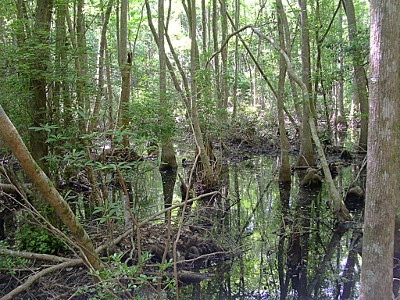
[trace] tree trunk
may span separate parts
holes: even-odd
[[[310,70],[311,66],[310,61],[310,49],[308,20],[307,9],[307,0],[299,0],[300,14],[301,21],[302,39],[301,49],[302,67],[302,82],[306,85],[309,96],[312,91],[311,84],[311,79]],[[315,161],[312,142],[311,131],[309,123],[310,114],[313,114],[313,105],[310,101],[309,105],[303,102],[302,123],[301,143],[299,156],[297,162],[296,166],[315,166]],[[312,100],[311,96],[308,100]]]
[[[352,55],[353,61],[353,65],[355,80],[355,87],[356,96],[359,102],[359,106],[361,117],[361,126],[359,140],[359,147],[363,150],[367,150],[368,128],[368,102],[367,79],[365,70],[363,66],[363,60],[361,54],[361,50],[359,46],[357,46],[358,40],[357,28],[353,0],[342,0],[345,10],[347,18],[348,24],[348,29],[349,41],[352,47],[353,51]]]
[[[223,109],[227,109],[228,100],[229,92],[229,87],[227,79],[228,73],[228,47],[224,47],[221,52],[221,56],[222,68],[220,73],[221,79],[221,106]],[[220,15],[221,13],[221,34],[222,32],[221,40],[224,41],[226,40],[228,28],[227,22],[226,9],[227,11],[226,4],[226,0],[220,0],[221,8]]]
[[[278,117],[280,138],[281,148],[280,160],[279,181],[282,182],[291,182],[291,174],[289,158],[289,145],[286,133],[284,113],[283,109],[284,103],[283,104],[285,81],[286,69],[286,65],[284,57],[280,55],[279,68],[279,77],[277,97],[277,103]],[[283,26],[281,18],[283,8],[281,0],[276,0],[276,7],[278,18],[278,30],[280,46],[281,49],[286,49],[284,35]]]
[[[98,58],[98,76],[97,93],[92,114],[91,119],[89,119],[88,131],[90,134],[98,124],[99,115],[103,97],[104,91],[104,69],[106,57],[106,34],[114,0],[109,0],[106,11],[104,17],[103,25],[100,38],[100,42]]]
[[[47,122],[47,82],[46,78],[47,64],[50,58],[49,48],[48,46],[50,35],[50,28],[52,16],[53,0],[37,0],[35,33],[32,37],[33,41],[32,49],[36,49],[33,56],[34,61],[32,61],[33,71],[31,75],[30,82],[33,98],[31,102],[32,126],[38,128],[46,124]],[[48,146],[46,142],[47,136],[47,132],[44,130],[30,130],[30,143],[33,157],[44,171],[48,174],[48,168],[43,159],[49,152]]]
[[[1,105],[0,106],[0,132],[5,141],[19,161],[24,170],[34,183],[70,231],[72,235],[75,239],[82,253],[82,257],[87,264],[94,270],[100,270],[102,266],[100,259],[96,253],[92,241],[80,223],[78,222],[76,217],[67,203],[58,192],[51,181],[43,171],[37,164],[29,152],[16,129],[5,113]]]
[[[171,117],[168,113],[169,109],[168,107],[167,90],[167,86],[166,77],[167,73],[166,66],[166,54],[164,45],[165,41],[164,37],[165,35],[164,22],[164,0],[158,0],[158,38],[159,40],[157,44],[158,45],[159,59],[159,68],[160,72],[159,79],[159,95],[161,110],[161,116],[162,120],[166,120],[166,124],[170,120],[172,123]],[[174,147],[169,132],[163,132],[161,138],[161,161],[162,165],[160,166],[161,170],[166,168],[169,169],[176,169],[177,165]],[[176,180],[176,173],[175,178]]]
[[[400,60],[400,26],[400,2],[396,0],[381,1],[377,0],[371,0],[370,4],[371,12],[370,51],[371,73],[370,100],[370,116],[367,159],[367,171],[366,192],[361,281],[361,299],[392,299],[393,258],[394,245],[395,219],[399,205],[400,185],[400,157],[399,153],[400,145],[400,74],[399,70]]]
[[[122,83],[121,88],[119,111],[118,122],[119,127],[123,130],[125,130],[129,124],[128,109],[130,98],[131,74],[132,54],[127,52],[128,40],[128,10],[129,0],[121,0],[120,19],[120,28],[119,50],[120,58],[119,56]],[[124,134],[122,144],[125,148],[129,146],[129,138],[127,134]]]
[[[198,93],[197,83],[196,78],[197,72],[199,68],[198,61],[198,54],[196,36],[197,21],[196,20],[196,1],[194,0],[189,1],[190,7],[189,5],[188,15],[189,19],[191,44],[190,59],[191,91],[191,110],[190,108],[193,130],[197,147],[199,151],[199,155],[204,168],[204,174],[206,182],[210,184],[215,183],[216,179],[214,175],[213,168],[211,164],[210,158],[207,154],[204,141],[203,134],[201,130],[197,105]]]
[[[234,73],[234,83],[233,87],[232,104],[233,108],[232,117],[233,121],[236,117],[238,101],[238,91],[239,69],[239,60],[240,56],[239,49],[239,39],[237,35],[235,37],[235,44],[234,65],[235,66]],[[234,18],[235,28],[239,28],[239,24],[240,4],[240,0],[235,0],[235,11]]]

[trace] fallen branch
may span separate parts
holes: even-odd
[[[31,276],[22,284],[1,298],[0,299],[1,300],[10,300],[17,296],[19,294],[26,290],[33,284],[38,280],[44,276],[62,269],[69,267],[73,267],[81,265],[83,265],[83,260],[81,259],[72,259],[74,260],[67,261],[57,265],[52,266],[41,271]]]
[[[46,261],[57,263],[69,262],[73,260],[73,259],[61,257],[59,256],[44,254],[39,254],[30,252],[20,251],[15,251],[7,249],[0,249],[0,254],[7,255],[22,257],[22,258],[29,259],[37,260]]]

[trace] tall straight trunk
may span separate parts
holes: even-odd
[[[166,58],[164,32],[165,21],[164,20],[164,0],[158,0],[158,38],[159,40],[157,44],[158,45],[159,59],[159,69],[160,73],[159,78],[159,93],[160,105],[162,109],[161,117],[164,121],[170,119],[168,112],[167,85],[166,78],[167,67],[166,69]],[[170,137],[170,133],[166,132],[167,133],[162,133],[161,140],[161,161],[162,165],[159,167],[162,169],[166,168],[171,169],[177,169],[177,164],[174,147]],[[176,173],[175,176],[176,179]]]
[[[202,16],[201,14],[202,20],[202,50],[204,54],[208,52],[208,24],[207,15],[206,0],[201,0],[201,6]]]
[[[190,108],[193,129],[196,142],[199,153],[200,158],[204,168],[205,181],[211,184],[215,183],[216,178],[215,178],[212,165],[209,157],[206,150],[202,131],[200,127],[199,115],[197,106],[198,94],[197,82],[196,77],[198,69],[199,70],[197,45],[196,36],[197,23],[196,18],[196,0],[190,0],[188,5],[190,32],[191,43],[190,60],[191,89],[191,110]]]
[[[282,9],[279,9],[279,16],[281,20],[284,29],[285,45],[285,49],[289,58],[290,58],[291,61],[292,42],[289,25],[286,14],[283,7],[282,5]],[[295,112],[297,121],[299,123],[301,122],[302,116],[299,96],[296,83],[295,82],[290,76],[289,78],[292,94],[293,104],[295,108]]]
[[[93,131],[98,122],[101,105],[104,92],[104,71],[106,56],[105,58],[106,52],[105,53],[106,45],[106,34],[114,0],[109,0],[106,11],[104,15],[103,25],[101,33],[100,40],[97,69],[98,67],[98,75],[97,92],[91,119],[89,120],[88,131],[89,133]]]
[[[220,65],[220,55],[216,55],[214,59],[214,76],[215,84],[214,82],[215,88],[215,98],[217,102],[218,107],[221,108],[222,101],[221,92],[221,81],[220,72],[221,74]],[[212,27],[213,45],[213,49],[216,54],[219,51],[218,26],[218,1],[216,0],[212,0]]]
[[[239,50],[239,38],[236,34],[235,39],[235,43],[234,64],[235,68],[234,70],[234,74],[235,74],[234,78],[233,95],[232,100],[233,102],[232,107],[233,105],[232,119],[236,119],[238,97],[237,96],[238,92],[239,62],[240,55]],[[235,0],[235,11],[234,18],[235,28],[239,28],[240,3],[240,0]]]
[[[336,108],[335,118],[334,122],[335,126],[335,130],[336,140],[338,146],[342,146],[344,142],[343,138],[348,125],[347,124],[347,118],[345,114],[344,103],[344,79],[343,81],[344,74],[343,58],[344,59],[341,49],[340,49],[337,57],[338,61],[338,66],[339,76],[338,80],[334,83],[334,92]],[[343,35],[342,23],[343,19],[342,15],[339,11],[337,21],[338,19],[338,37],[341,42]]]
[[[18,159],[22,167],[27,174],[52,207],[71,233],[80,248],[83,260],[94,270],[102,270],[102,265],[100,259],[96,253],[92,242],[87,233],[79,222],[71,209],[67,203],[58,192],[50,180],[43,171],[36,163],[34,159],[29,152],[16,129],[5,113],[0,104],[0,133],[7,144],[11,149],[16,158]]]
[[[118,124],[121,129],[125,130],[129,124],[128,110],[129,106],[130,94],[131,80],[131,76],[132,54],[127,52],[128,40],[128,10],[129,0],[121,0],[120,16],[119,49],[118,54],[119,52],[120,58],[119,56],[122,83],[121,86],[120,103],[119,107]],[[129,146],[129,139],[127,134],[124,134],[122,144],[125,148]]]
[[[221,52],[221,56],[222,68],[220,73],[221,79],[221,108],[227,109],[229,92],[229,88],[227,80],[228,70],[228,47],[224,47]],[[226,5],[226,0],[220,0],[221,7],[220,11],[221,17],[221,37],[222,41],[226,40],[228,28],[226,10],[227,10]]]
[[[312,95],[311,78],[310,70],[311,66],[310,59],[310,52],[309,29],[307,9],[307,0],[299,0],[300,14],[301,24],[302,40],[301,47],[302,69],[302,82],[306,85],[307,89],[309,95]],[[312,97],[308,99],[312,102],[308,104],[303,103],[302,124],[301,143],[299,156],[297,162],[297,166],[315,166],[315,161],[312,142],[311,131],[309,122],[310,114],[312,114],[312,106],[313,108]]]
[[[400,62],[400,2],[396,0],[381,1],[377,0],[370,0],[370,74],[371,74],[368,147],[367,156],[367,173],[365,211],[361,279],[361,290],[360,299],[392,299],[393,262],[394,248],[395,219],[399,209],[400,181],[400,153],[400,74],[399,70]]]
[[[77,0],[76,25],[76,42],[77,58],[76,56],[77,63],[76,70],[78,74],[77,85],[76,89],[77,97],[77,101],[78,109],[82,110],[85,114],[89,112],[90,103],[89,102],[88,83],[87,79],[88,75],[88,59],[86,39],[86,29],[84,8],[85,0]],[[86,127],[85,120],[79,120],[80,128],[82,133],[86,131]]]
[[[279,76],[277,96],[277,104],[278,116],[280,139],[281,149],[280,153],[280,157],[281,163],[279,173],[279,182],[291,182],[291,174],[289,158],[289,145],[286,133],[284,111],[283,112],[284,105],[283,100],[284,96],[284,92],[286,71],[286,65],[284,57],[280,56],[279,65]],[[281,0],[276,0],[276,8],[278,19],[278,31],[280,47],[282,49],[286,49],[285,42],[283,26],[281,18],[282,14],[283,6]]]
[[[31,71],[30,85],[32,92],[31,111],[33,127],[40,127],[47,123],[47,81],[45,73],[47,72],[47,64],[50,59],[50,54],[48,45],[49,43],[53,4],[53,0],[37,0],[36,12],[35,31],[32,37],[33,43],[30,48],[35,50],[32,63],[33,70]],[[43,170],[48,174],[48,168],[43,159],[49,152],[48,146],[46,142],[47,134],[45,130],[30,130],[30,144],[33,156]]]
[[[110,129],[114,129],[116,124],[115,125],[114,108],[114,104],[113,87],[111,79],[111,72],[110,68],[111,60],[108,48],[107,41],[106,39],[105,56],[105,69],[106,75],[107,95],[107,103],[108,109],[109,123],[109,127]]]
[[[56,37],[55,42],[54,67],[56,75],[56,78],[54,82],[53,93],[52,102],[51,100],[53,114],[51,123],[58,122],[61,120],[61,107],[64,103],[64,99],[67,97],[63,97],[68,91],[63,91],[66,84],[66,76],[64,76],[65,72],[68,67],[66,52],[66,48],[65,46],[67,41],[66,38],[66,16],[65,1],[59,1],[55,6],[55,13],[56,17],[55,26],[55,33]]]
[[[353,49],[354,49],[352,54],[354,74],[355,78],[355,87],[356,97],[358,100],[361,117],[361,125],[358,146],[363,150],[367,150],[368,134],[368,93],[367,88],[368,84],[365,70],[363,65],[363,61],[360,48],[356,46],[358,39],[357,26],[354,7],[353,0],[342,0],[347,18],[348,25],[348,29],[349,41]]]

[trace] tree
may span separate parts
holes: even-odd
[[[286,65],[284,57],[280,55],[279,68],[279,78],[277,96],[277,106],[278,114],[279,130],[281,150],[281,164],[279,174],[279,182],[291,182],[291,173],[289,159],[289,145],[286,132],[285,124],[284,111],[283,112],[284,104],[283,100],[284,96],[285,79],[286,71]],[[278,20],[278,31],[280,47],[282,49],[286,49],[285,44],[284,32],[283,27],[282,17],[284,13],[283,10],[283,6],[281,0],[276,0],[276,8]]]
[[[30,85],[33,96],[31,103],[31,107],[33,127],[37,128],[30,131],[30,142],[33,156],[38,162],[41,167],[48,173],[48,168],[44,163],[43,158],[48,155],[49,151],[47,143],[46,145],[47,133],[43,130],[38,129],[47,123],[47,81],[46,77],[47,65],[49,58],[49,49],[48,45],[49,41],[51,20],[52,18],[53,0],[37,0],[36,15],[35,34],[31,37],[32,41],[31,49],[36,49],[33,54],[32,69],[30,81]]]
[[[370,5],[371,12],[370,21],[370,70],[371,74],[370,93],[369,128],[367,158],[367,182],[365,212],[363,246],[362,254],[363,258],[361,277],[361,299],[392,299],[392,285],[394,242],[395,219],[399,203],[398,199],[400,194],[400,156],[399,152],[400,146],[400,74],[399,70],[400,62],[400,26],[400,2],[396,0],[381,1],[377,0],[371,0]]]
[[[300,16],[301,24],[302,40],[301,47],[302,69],[302,80],[306,86],[310,96],[312,94],[311,79],[310,45],[309,36],[309,30],[307,8],[307,0],[299,0]],[[297,162],[297,166],[315,166],[315,161],[313,151],[311,132],[309,122],[310,114],[313,114],[312,110],[313,104],[308,105],[305,101],[303,104],[302,121],[301,143],[299,156]]]
[[[122,83],[121,88],[118,125],[123,129],[121,130],[126,130],[129,123],[128,108],[130,97],[131,77],[132,53],[128,53],[127,49],[128,45],[128,12],[129,0],[121,0],[120,19],[120,31],[118,52],[119,54],[119,61]],[[125,148],[129,146],[129,138],[127,134],[123,134],[123,140],[122,144]]]
[[[164,30],[165,32],[164,9],[164,0],[158,0],[158,37],[159,41],[157,42],[159,55],[159,88],[160,106],[162,111],[160,116],[163,120],[167,120],[171,119],[168,113],[167,85],[166,77],[167,73],[166,62],[165,42],[165,38]],[[161,163],[162,161],[161,169],[167,168],[172,169],[176,169],[177,165],[174,147],[171,140],[170,133],[168,132],[162,132],[161,141]]]
[[[348,23],[349,39],[351,46],[353,50],[352,56],[354,73],[355,79],[355,86],[356,98],[358,102],[361,115],[361,126],[358,146],[362,149],[365,150],[367,146],[368,128],[368,107],[367,78],[365,70],[363,64],[363,60],[360,47],[357,42],[358,38],[357,26],[354,7],[353,0],[342,0],[345,10],[347,18]]]

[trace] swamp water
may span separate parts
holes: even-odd
[[[220,217],[212,224],[213,238],[223,240],[235,254],[212,264],[206,269],[196,270],[211,275],[210,280],[181,287],[179,293],[181,299],[357,299],[360,265],[357,251],[361,234],[360,213],[354,213],[354,222],[350,224],[337,224],[329,207],[327,191],[324,184],[320,187],[299,187],[298,174],[293,174],[291,186],[279,185],[275,180],[277,172],[277,158],[269,156],[260,156],[237,163],[228,164],[228,172],[223,200],[216,210],[223,208],[224,213],[214,214]],[[363,181],[362,176],[357,176],[359,167],[355,166],[339,167],[335,181],[337,186],[345,195],[347,187]],[[163,192],[161,178],[158,171],[154,171],[147,179],[141,190],[147,199],[163,199]],[[182,201],[178,181],[175,186],[173,204]],[[164,203],[153,203],[154,212],[163,208]],[[189,172],[179,168],[180,173]],[[213,207],[207,206],[207,210],[213,210]],[[151,209],[146,211],[151,215]]]

